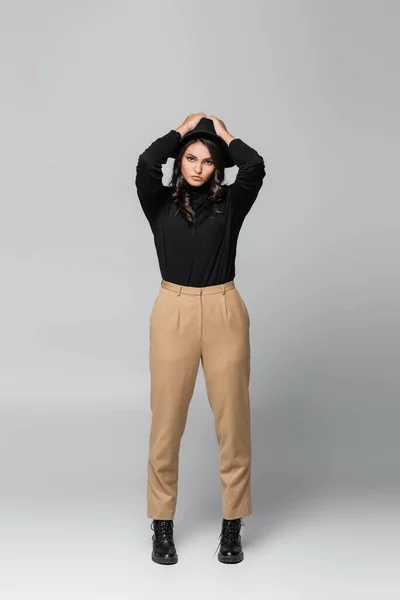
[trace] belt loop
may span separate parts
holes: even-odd
[[[223,295],[227,294],[226,293],[225,284],[222,284]]]
[[[179,286],[179,290],[177,294],[179,297],[181,294],[181,292],[182,286]]]

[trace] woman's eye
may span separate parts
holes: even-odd
[[[214,164],[213,163],[212,160],[206,160],[205,162],[210,165]],[[192,160],[193,162],[194,158],[189,156],[188,155],[187,160],[191,162]]]

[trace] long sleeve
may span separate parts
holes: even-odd
[[[166,163],[171,152],[177,145],[180,141],[182,136],[177,130],[171,129],[168,133],[157,139],[139,156],[136,168],[135,184],[140,203],[145,214],[151,225],[164,199],[164,187],[162,181],[162,164]]]
[[[238,172],[235,180],[229,187],[229,192],[233,206],[236,222],[240,225],[251,208],[255,201],[262,186],[266,172],[264,160],[256,150],[252,148],[239,138],[234,138],[229,145],[229,149],[238,168]]]

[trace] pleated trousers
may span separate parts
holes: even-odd
[[[189,405],[193,394],[200,363],[203,369],[208,399],[213,414],[216,437],[219,445],[219,471],[221,487],[222,516],[226,519],[242,518],[252,513],[250,482],[251,476],[251,431],[249,390],[250,372],[250,320],[248,310],[233,280],[224,284],[202,287],[183,286],[163,280],[150,315],[150,403],[152,412],[148,459],[147,516],[153,519],[174,519],[177,502],[179,454],[181,441],[185,428]]]

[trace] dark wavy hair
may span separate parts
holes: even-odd
[[[173,189],[171,197],[177,207],[176,216],[179,212],[189,223],[195,223],[195,212],[191,206],[190,199],[188,192],[188,183],[181,172],[181,166],[182,158],[187,147],[197,141],[199,141],[206,145],[209,150],[211,157],[216,168],[207,183],[208,185],[207,189],[208,193],[205,204],[211,214],[213,211],[220,214],[224,212],[218,208],[218,205],[224,197],[224,187],[223,183],[225,175],[223,156],[219,146],[216,142],[202,137],[197,137],[191,139],[183,145],[175,159],[170,184]]]

